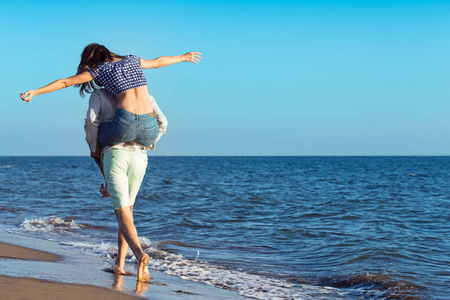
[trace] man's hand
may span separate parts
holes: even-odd
[[[106,188],[103,183],[102,185],[101,183],[101,187],[99,191],[102,195],[103,198],[109,198],[110,196],[107,186]]]

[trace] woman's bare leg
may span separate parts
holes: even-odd
[[[149,259],[148,255],[143,252],[138,239],[137,231],[135,227],[133,219],[132,210],[128,207],[122,207],[122,208],[115,210],[116,217],[119,224],[119,228],[121,232],[123,237],[132,250],[135,256],[139,263],[138,272],[137,277],[138,281],[148,281],[149,277],[148,273],[147,266]]]

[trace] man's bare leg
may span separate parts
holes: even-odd
[[[113,269],[114,273],[119,274],[125,275],[128,274],[129,276],[129,272],[126,272],[124,268],[125,268],[125,261],[127,253],[129,246],[124,237],[122,232],[120,228],[119,227],[118,234],[118,255],[117,255]],[[129,206],[131,212],[132,214],[133,207],[134,206]],[[134,224],[134,219],[133,222]]]
[[[130,207],[122,207],[122,208],[115,210],[116,217],[119,224],[119,229],[123,237],[132,250],[135,256],[139,263],[137,278],[138,281],[144,282],[148,281],[150,277],[148,273],[147,266],[149,260],[149,256],[143,252],[138,239],[137,231],[135,227],[133,219],[132,210]],[[122,247],[119,245],[119,249]]]

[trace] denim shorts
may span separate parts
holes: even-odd
[[[159,133],[159,127],[156,118],[151,114],[142,114],[138,115],[123,109],[119,108],[116,111],[116,115],[112,121],[102,123],[99,125],[98,140],[101,147],[109,146],[113,146],[121,143],[134,141],[140,143],[146,147],[148,147],[154,143]]]

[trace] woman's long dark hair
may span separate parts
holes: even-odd
[[[81,55],[81,61],[78,67],[77,74],[83,73],[85,71],[90,68],[96,68],[100,64],[104,62],[111,62],[115,58],[123,58],[123,56],[118,55],[108,50],[105,46],[94,43],[92,43],[86,46]],[[84,98],[84,92],[89,93],[93,92],[97,86],[103,86],[94,80],[92,81],[75,85],[75,87],[80,87],[80,95]]]

